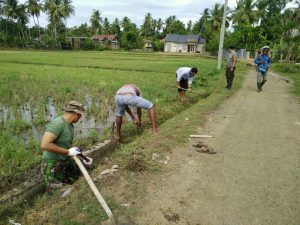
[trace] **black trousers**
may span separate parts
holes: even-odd
[[[232,71],[231,72],[231,67],[227,67],[226,70],[227,86],[229,88],[231,88],[233,82],[234,76],[235,67],[234,66]]]

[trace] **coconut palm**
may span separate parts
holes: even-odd
[[[121,29],[120,28],[120,24],[118,18],[115,18],[115,19],[112,24],[111,28],[112,32],[112,34],[119,34]]]
[[[233,11],[232,9],[232,20],[233,24],[240,25],[253,25],[253,23],[257,21],[257,17],[259,12],[255,9],[257,5],[257,2],[254,0],[238,0],[237,3],[237,5]]]
[[[217,3],[217,5],[216,3],[211,11],[210,9],[210,17],[208,21],[208,27],[211,33],[216,31],[216,32],[220,31],[221,26],[223,18],[224,5],[221,5]],[[226,17],[225,26],[228,27],[229,25],[229,18],[228,16]],[[227,13],[228,15],[228,10]]]
[[[64,18],[62,3],[62,1],[60,0],[46,0],[45,3],[45,9],[49,19],[50,23],[53,27],[53,30],[56,41],[57,39],[57,28],[58,24],[62,21],[62,18]]]
[[[155,31],[155,27],[153,19],[151,13],[147,13],[145,16],[144,21],[141,27],[141,32],[142,36],[149,37],[153,36],[153,35]]]
[[[44,10],[44,6],[43,5],[40,1],[41,0],[29,0],[27,1],[28,11],[32,17],[35,25],[38,27],[39,34],[39,38],[41,42],[41,35],[40,30],[39,19],[40,13]],[[35,17],[37,18],[37,22],[36,24]]]
[[[17,5],[16,12],[16,17],[13,19],[16,19],[18,23],[19,28],[24,40],[25,47],[27,47],[27,43],[25,35],[25,31],[26,25],[29,21],[29,17],[30,17],[27,11],[27,6],[24,4],[19,4],[21,5]]]
[[[3,3],[3,13],[6,17],[6,35],[7,33],[7,23],[9,19],[13,19],[17,18],[17,8],[18,4],[17,0],[5,0]]]
[[[70,16],[75,14],[75,8],[72,4],[72,0],[62,0],[62,11],[63,17],[65,21],[66,36],[67,38],[67,20]]]
[[[91,26],[92,26],[92,30],[96,36],[101,28],[103,22],[100,11],[94,9],[92,14],[90,18]]]
[[[105,17],[104,20],[103,24],[103,28],[104,34],[111,34],[111,28],[110,23],[107,17]]]

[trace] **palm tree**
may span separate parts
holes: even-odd
[[[7,33],[7,23],[9,19],[13,19],[17,18],[17,8],[18,4],[17,0],[5,0],[3,6],[3,13],[6,17],[6,35]]]
[[[160,32],[163,26],[163,22],[161,18],[160,17],[157,21],[156,26],[157,31]]]
[[[103,22],[100,11],[94,9],[92,14],[90,18],[91,25],[92,27],[92,31],[93,31],[96,36],[97,34],[101,28],[102,22]]]
[[[216,3],[211,11],[210,9],[210,14],[211,16],[208,22],[209,30],[212,32],[216,31],[216,32],[220,31],[221,26],[223,17],[224,5],[221,5],[217,3],[217,5]],[[225,26],[228,27],[229,25],[229,17],[226,17]]]
[[[112,29],[112,34],[116,34],[114,35],[120,34],[120,24],[118,18],[115,18],[114,22],[112,24],[111,31]]]
[[[75,14],[75,8],[72,4],[72,0],[62,0],[62,11],[63,17],[65,21],[66,37],[67,39],[67,20],[70,16]]]
[[[130,27],[131,23],[130,19],[126,16],[122,19],[122,20],[121,24],[123,29],[123,31]]]
[[[49,19],[51,25],[53,26],[53,30],[56,41],[57,39],[57,26],[60,21],[61,23],[62,18],[64,18],[63,9],[61,0],[46,0],[45,3],[45,9]]]
[[[150,37],[153,36],[155,29],[154,22],[152,17],[150,13],[147,13],[145,16],[145,18],[143,23],[141,27],[141,34],[146,37]]]
[[[41,35],[40,31],[39,18],[40,14],[44,9],[44,7],[42,3],[40,3],[40,0],[28,0],[27,4],[28,6],[28,11],[32,17],[34,21],[34,23],[37,27],[38,26],[39,36],[40,42],[41,40]],[[37,23],[36,25],[35,16],[37,19]]]
[[[24,40],[25,47],[27,47],[27,43],[25,35],[25,31],[22,29],[26,28],[26,25],[29,21],[29,17],[30,17],[28,13],[27,12],[27,6],[25,4],[21,4],[17,6],[16,11],[16,15],[15,19],[18,21],[18,25]]]
[[[104,34],[111,34],[111,29],[109,21],[107,17],[104,18],[103,26]]]
[[[257,21],[258,14],[258,10],[255,9],[257,5],[257,4],[256,0],[238,0],[237,3],[237,5],[233,11],[232,9],[232,20],[233,24],[242,25],[251,25],[255,22]]]
[[[210,10],[207,8],[205,8],[203,12],[202,14],[201,12],[201,16],[200,21],[199,20],[201,26],[200,29],[199,33],[201,34],[205,25],[207,25],[208,20],[211,18],[210,14]]]

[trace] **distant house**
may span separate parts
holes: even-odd
[[[101,46],[109,47],[114,49],[118,49],[120,46],[119,41],[117,35],[98,35],[93,37],[93,40]]]
[[[145,38],[144,42],[145,44],[144,45],[144,49],[147,51],[153,51],[153,44],[151,40],[146,40]]]
[[[166,38],[165,39],[164,51],[167,52],[179,52],[188,53],[186,52],[202,53],[205,51],[204,46],[206,42],[206,40],[200,37],[201,36],[196,34],[184,35],[172,34],[168,34]]]
[[[86,40],[91,38],[87,37],[67,37],[67,39],[69,42],[72,48],[80,48],[80,47],[84,42]]]

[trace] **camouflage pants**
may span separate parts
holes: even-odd
[[[79,169],[75,163],[71,158],[69,158],[65,160],[45,159],[42,162],[41,168],[42,172],[42,173],[44,177],[46,185],[46,193],[50,193],[54,190],[63,186],[63,183],[72,183],[78,178],[80,174],[80,170]]]

